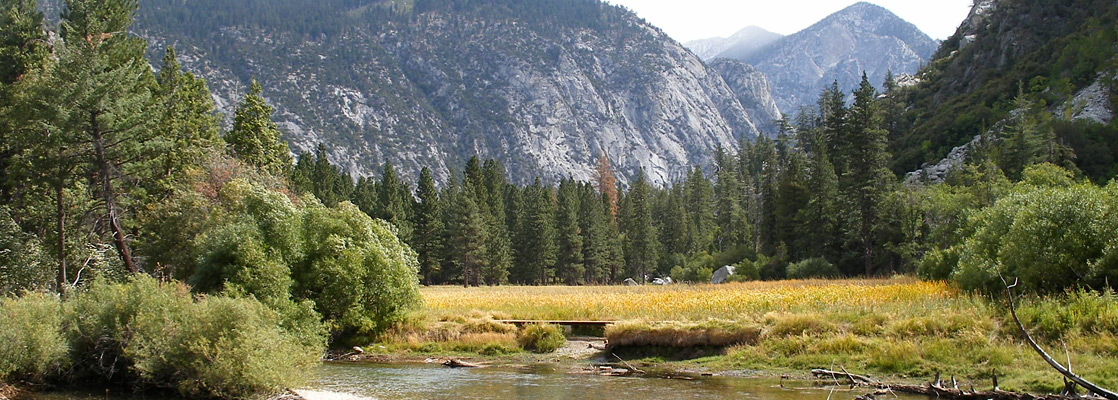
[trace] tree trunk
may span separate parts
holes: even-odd
[[[106,208],[108,223],[112,233],[113,241],[119,256],[130,273],[138,273],[139,271],[134,262],[124,234],[119,224],[117,216],[115,198],[111,178],[111,168],[105,154],[104,143],[97,117],[99,113],[93,112],[90,116],[90,131],[96,159],[103,200]]]

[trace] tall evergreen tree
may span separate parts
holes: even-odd
[[[641,170],[634,181],[632,187],[625,199],[622,207],[624,219],[623,229],[625,234],[624,251],[627,266],[626,272],[637,281],[643,282],[648,274],[657,266],[659,259],[658,233],[653,222],[651,190]]]
[[[542,285],[548,284],[555,275],[554,269],[557,258],[556,230],[554,225],[555,213],[551,189],[543,186],[537,177],[533,184],[523,191],[521,202],[523,216],[518,234],[521,240],[521,247],[518,253],[518,258],[517,262],[522,264],[529,276],[524,276],[525,282]]]
[[[451,235],[452,253],[460,268],[463,285],[467,287],[471,285],[480,286],[481,282],[481,272],[486,268],[487,260],[487,253],[486,244],[488,240],[488,229],[485,223],[485,215],[475,201],[475,195],[468,192],[473,190],[473,187],[466,186],[461,194],[457,196],[453,214],[453,225],[450,230]]]
[[[220,135],[220,123],[212,97],[203,80],[188,72],[182,71],[172,47],[166,47],[162,68],[157,75],[157,90],[156,109],[158,113],[157,131],[160,149],[151,168],[158,173],[153,190],[166,196],[174,182],[179,180],[188,167],[200,164],[215,151],[223,147],[224,143]]]
[[[704,174],[700,167],[695,167],[692,171],[685,184],[686,196],[685,202],[690,220],[688,252],[695,253],[713,250],[716,227],[714,220],[714,189],[710,181]]]
[[[808,169],[809,173],[807,185],[809,195],[806,207],[801,209],[801,217],[804,225],[803,230],[799,232],[800,244],[796,246],[806,252],[806,257],[824,257],[833,263],[837,261],[834,253],[839,238],[838,229],[838,211],[837,199],[839,194],[838,185],[838,179],[833,166],[827,153],[827,148],[821,144],[824,140],[821,132],[815,130],[812,141],[814,150],[809,153]]]
[[[444,225],[441,213],[440,199],[433,179],[429,169],[424,167],[421,171],[416,195],[418,199],[413,213],[415,222],[415,228],[412,238],[412,246],[418,255],[420,279],[427,285],[431,285],[438,275],[441,265],[443,246]]]
[[[411,190],[403,183],[399,179],[391,162],[386,161],[382,171],[382,177],[377,186],[377,217],[391,223],[396,227],[398,236],[406,242],[410,242],[412,227],[409,215],[414,199],[411,194]],[[474,202],[475,208],[478,203]]]
[[[580,206],[580,199],[578,191],[578,184],[570,178],[560,183],[557,194],[556,226],[557,230],[557,262],[556,266],[557,274],[562,281],[569,285],[576,285],[584,282],[586,267],[584,263],[584,244],[579,216]]]
[[[716,170],[714,221],[717,227],[714,239],[715,249],[719,251],[725,251],[734,247],[745,245],[751,236],[751,225],[741,203],[741,184],[736,169],[736,162],[720,148],[715,156]]]
[[[286,142],[282,140],[280,132],[276,125],[271,119],[274,109],[265,102],[262,93],[262,87],[257,81],[253,79],[248,93],[235,110],[232,130],[225,135],[226,140],[236,157],[248,164],[277,176],[286,176],[292,165],[292,161],[289,148]]]
[[[847,162],[849,166],[842,174],[844,194],[852,208],[851,214],[855,236],[862,252],[866,277],[874,274],[874,252],[878,244],[875,236],[881,216],[882,205],[889,190],[893,176],[888,168],[889,156],[886,150],[887,140],[887,132],[882,127],[882,120],[876,104],[877,93],[864,74],[859,88],[854,94],[854,102],[848,113]]]
[[[507,216],[504,193],[508,185],[503,167],[495,160],[490,159],[485,161],[482,170],[482,182],[486,196],[485,209],[489,240],[487,244],[487,263],[486,268],[482,273],[484,281],[488,284],[495,285],[503,283],[507,280],[512,262],[512,247],[510,235],[510,229],[506,222]]]
[[[117,0],[100,1],[86,0],[68,0],[61,24],[61,40],[55,47],[55,62],[43,75],[42,79],[33,79],[23,91],[27,129],[24,139],[34,169],[59,171],[52,179],[57,189],[59,250],[61,263],[65,261],[63,217],[66,200],[63,195],[66,182],[73,182],[80,171],[102,207],[98,227],[112,244],[125,267],[134,273],[141,268],[133,258],[130,242],[133,236],[129,233],[130,214],[140,206],[142,192],[133,192],[134,185],[124,185],[125,181],[146,181],[152,179],[151,161],[165,150],[158,139],[150,116],[154,100],[155,79],[144,57],[145,41],[126,35],[136,7],[135,1]]]
[[[16,128],[10,119],[18,117],[4,115],[11,112],[12,86],[19,79],[30,71],[40,69],[47,60],[48,48],[43,28],[43,18],[38,9],[36,0],[1,0],[0,5],[0,202],[11,205],[12,193],[11,158],[20,151],[20,146],[12,135]]]

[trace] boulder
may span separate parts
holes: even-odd
[[[711,284],[718,284],[725,283],[730,276],[733,275],[734,267],[728,265],[720,268],[713,273],[711,280]]]

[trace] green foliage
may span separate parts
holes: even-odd
[[[518,335],[518,342],[522,348],[538,353],[551,353],[564,346],[567,341],[560,326],[548,324],[528,324]]]
[[[195,300],[184,285],[161,283],[149,277],[138,276],[128,282],[116,284],[97,282],[67,300],[64,327],[76,376],[109,382],[129,382],[134,384],[174,389],[187,396],[244,397],[252,394],[279,390],[299,384],[313,366],[317,363],[325,342],[321,330],[302,331],[285,329],[280,314],[251,298],[203,297]]]
[[[58,374],[67,366],[67,345],[62,333],[62,305],[56,296],[44,294],[28,294],[20,298],[0,297],[0,320],[4,321],[0,326],[0,382],[20,381],[35,382],[43,382],[45,378]]]
[[[7,206],[0,206],[0,296],[15,294],[25,291],[35,291],[49,288],[54,282],[55,273],[47,262],[39,239],[34,235],[26,233],[14,222]]]
[[[377,335],[403,320],[407,313],[419,304],[416,254],[396,236],[392,226],[380,220],[373,220],[349,203],[342,203],[336,208],[327,208],[317,204],[308,204],[302,212],[301,220],[305,241],[302,259],[291,268],[295,284],[292,292],[297,298],[313,300],[317,311],[321,313],[335,336],[349,340]]]
[[[822,258],[811,258],[796,263],[792,263],[787,266],[787,277],[791,279],[831,278],[841,277],[841,274],[837,267]]]
[[[1118,225],[1113,208],[1118,202],[1118,190],[1113,184],[1103,188],[1083,184],[1070,187],[1035,187],[1023,182],[1014,193],[997,201],[993,206],[979,212],[971,221],[974,230],[958,247],[959,264],[954,276],[963,288],[995,290],[1001,286],[999,276],[1012,280],[1018,277],[1022,285],[1030,290],[1049,293],[1079,286],[1100,288],[1116,278],[1118,256],[1113,255],[1118,246]]]
[[[234,115],[233,127],[224,137],[236,157],[250,165],[278,176],[285,176],[291,168],[292,162],[289,149],[287,143],[283,141],[276,125],[270,118],[274,111],[263,99],[261,85],[253,79],[249,91],[238,105]]]

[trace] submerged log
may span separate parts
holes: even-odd
[[[482,366],[480,365],[456,359],[449,359],[444,361],[442,365],[453,368],[477,368]]]

